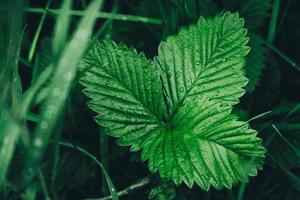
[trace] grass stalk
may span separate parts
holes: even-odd
[[[86,14],[80,22],[78,28],[75,32],[73,37],[64,50],[61,57],[58,61],[56,71],[53,76],[51,84],[51,89],[47,98],[43,104],[41,114],[41,122],[38,124],[32,139],[32,147],[30,152],[28,152],[25,168],[23,172],[23,185],[25,185],[33,179],[38,169],[44,153],[48,145],[49,139],[59,116],[64,106],[65,102],[70,90],[71,84],[75,76],[78,62],[85,51],[87,47],[87,43],[92,31],[96,18],[97,13],[102,4],[102,0],[92,1],[87,10]]]
[[[276,30],[278,18],[280,7],[280,0],[274,0],[274,3],[272,13],[271,19],[270,21],[268,35],[267,40],[269,43],[273,43],[274,39],[276,35]]]
[[[38,173],[38,177],[40,184],[41,189],[45,200],[51,200],[51,199],[48,192],[45,180],[43,173],[41,169],[39,169]]]
[[[60,145],[74,149],[80,152],[88,157],[94,161],[100,168],[105,176],[107,185],[108,185],[111,195],[112,199],[114,200],[118,200],[119,198],[113,183],[109,175],[101,162],[94,156],[86,150],[78,146],[76,146],[70,143],[60,141]]]
[[[44,22],[46,18],[47,13],[46,12],[42,14],[39,24],[34,36],[29,52],[28,59],[28,60],[30,64],[32,60],[35,52],[38,40],[43,26]],[[45,8],[46,9],[48,9],[52,1],[53,0],[48,0],[47,4]]]
[[[162,23],[160,19],[145,17],[132,15],[122,14],[113,13],[105,12],[98,12],[96,16],[97,18],[110,19],[122,21],[126,21],[133,22],[143,23],[155,25],[161,25]],[[49,13],[54,15],[58,15],[62,12],[61,9],[47,9],[47,10],[40,8],[25,8],[26,13],[27,12],[41,14],[49,12]],[[69,13],[70,15],[75,16],[84,16],[86,12],[82,10],[70,10]]]
[[[274,46],[272,44],[265,40],[262,40],[263,43],[272,51],[280,57],[289,64],[295,69],[300,72],[300,68],[299,64],[298,64],[290,58],[287,56],[281,51]]]
[[[100,157],[100,161],[103,165],[103,166],[107,171],[109,174],[109,167],[108,150],[108,136],[104,133],[103,128],[99,128],[99,139]],[[107,187],[106,186],[106,181],[105,176],[103,176],[101,182],[102,180],[102,185],[101,190],[103,191],[101,191],[103,195],[107,195],[108,193],[109,192]]]

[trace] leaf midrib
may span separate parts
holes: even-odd
[[[151,111],[141,100],[135,95],[134,94],[121,80],[114,76],[110,73],[108,72],[110,71],[105,68],[108,66],[103,64],[105,63],[101,63],[100,67],[110,78],[114,80],[119,84],[120,84],[122,88],[130,94],[136,101],[137,102],[149,113],[149,115],[153,116],[154,120],[159,124],[161,124],[161,122],[156,114]],[[116,64],[113,59],[112,60],[114,64]],[[112,58],[107,57],[110,59]]]
[[[192,83],[190,87],[186,92],[184,96],[177,105],[173,112],[172,112],[171,116],[167,121],[168,124],[172,121],[178,110],[182,105],[185,100],[191,95],[189,94],[192,90],[197,84],[198,80],[201,76],[208,65],[208,64],[213,56],[214,58],[215,53],[219,47],[220,43],[221,42],[217,42],[217,44],[215,48],[208,59],[207,59],[206,63],[203,64],[204,67],[202,69],[196,77]],[[217,39],[220,41],[223,39],[224,35],[221,35],[223,36]]]

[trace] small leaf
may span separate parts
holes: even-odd
[[[231,188],[234,183],[253,173],[256,174],[256,162],[252,163],[250,158],[254,156],[257,160],[261,160],[264,156],[265,150],[261,145],[261,141],[256,136],[256,131],[248,128],[248,123],[237,121],[235,115],[228,115],[232,110],[228,107],[223,107],[218,103],[204,99],[190,98],[178,111],[170,123],[168,127],[162,127],[151,133],[145,142],[142,154],[142,160],[148,160],[149,169],[154,172],[158,170],[159,174],[164,178],[171,178],[178,185],[183,181],[191,188],[194,181],[204,189],[208,190],[211,184],[218,189],[224,187]]]
[[[81,67],[86,71],[84,76],[80,81],[86,88],[83,92],[92,99],[89,103],[89,107],[100,114],[95,119],[101,125],[109,129],[109,134],[116,137],[121,137],[118,142],[122,145],[132,145],[131,150],[139,150],[142,146],[144,140],[148,133],[159,126],[163,117],[164,113],[162,90],[159,80],[159,75],[151,61],[147,60],[143,54],[139,54],[133,49],[129,49],[124,45],[117,46],[114,42],[96,43],[87,58],[82,62]]]
[[[245,91],[241,88],[247,84],[247,80],[244,76],[243,68],[245,63],[245,57],[249,51],[249,47],[246,46],[248,39],[246,36],[247,32],[243,27],[244,21],[239,18],[238,14],[232,14],[227,13],[212,18],[205,19],[201,17],[197,24],[181,30],[178,35],[169,37],[166,42],[160,43],[159,51],[156,64],[161,66],[163,87],[167,98],[167,103],[169,115],[178,109],[183,101],[189,96],[195,96],[200,97],[205,96],[209,98],[214,99],[224,105],[233,105],[239,103],[238,98],[242,96]]]

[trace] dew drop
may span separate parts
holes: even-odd
[[[172,73],[171,71],[168,71],[168,77],[170,77],[171,78],[173,74]]]
[[[43,141],[40,139],[38,138],[34,140],[34,145],[37,147],[41,147],[43,145]]]
[[[197,60],[196,63],[197,66],[200,66],[201,64],[200,60]]]
[[[182,92],[180,93],[184,92],[184,87],[180,87],[179,90],[179,92]]]

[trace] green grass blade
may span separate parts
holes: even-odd
[[[112,19],[120,21],[125,21],[143,23],[155,25],[161,25],[162,23],[163,22],[159,19],[155,18],[151,18],[147,17],[139,16],[124,14],[117,14],[105,12],[98,12],[96,17],[99,18],[108,19]],[[50,12],[52,14],[57,15],[62,11],[59,9],[49,9],[46,11],[44,9],[38,8],[25,8],[26,13],[27,12],[36,13],[40,14],[46,12]],[[83,16],[85,12],[86,11],[78,10],[70,10],[70,15],[77,16]]]
[[[264,112],[253,117],[246,122],[248,122],[261,118],[262,118],[269,115],[272,111],[266,111],[268,112]]]
[[[37,29],[32,42],[28,57],[28,61],[31,62],[33,58],[36,48],[39,37],[45,20],[46,18],[47,13],[46,12],[44,13],[43,14],[41,18]],[[46,9],[48,9],[52,0],[48,0],[46,7]]]
[[[66,41],[67,36],[68,34],[70,22],[70,17],[69,10],[71,10],[72,2],[74,1],[70,0],[64,0],[63,3],[60,14],[59,15],[57,19],[57,20],[54,31],[53,48],[52,47],[54,55],[57,56],[60,52]]]
[[[23,35],[22,32],[21,28],[22,24],[22,12],[20,11],[22,6],[22,1],[18,0],[8,1],[8,8],[9,14],[8,12],[10,28],[9,39],[9,43],[7,57],[7,70],[9,71],[8,76],[10,76],[10,71],[11,73],[11,80],[8,79],[9,82],[12,82],[12,105],[15,107],[18,103],[19,102],[22,91],[21,81],[20,78],[18,70],[18,62],[19,58],[22,35]]]
[[[98,0],[91,3],[85,13],[86,14],[79,23],[78,27],[73,37],[64,50],[63,50],[61,58],[57,62],[56,72],[54,73],[48,97],[45,101],[41,113],[41,122],[38,124],[33,137],[32,147],[27,156],[25,168],[23,174],[23,184],[28,183],[36,174],[39,168],[39,165],[46,149],[52,132],[58,118],[62,110],[70,90],[71,85],[75,76],[78,62],[85,51],[87,47],[89,38],[92,32],[93,26],[96,20],[97,13],[102,3],[102,0]]]
[[[274,0],[273,11],[272,9],[272,14],[270,22],[268,36],[267,38],[268,42],[272,43],[274,40],[276,33],[276,29],[277,23],[280,7],[280,0]]]
[[[111,179],[105,168],[101,162],[99,162],[97,158],[84,149],[82,148],[66,142],[60,142],[60,145],[71,148],[75,149],[92,159],[101,169],[106,179],[107,184],[113,200],[119,200],[117,192]]]
[[[7,52],[7,61],[6,70],[5,74],[8,76],[0,78],[5,78],[9,85],[11,84],[10,92],[12,101],[11,105],[13,111],[17,111],[20,101],[22,90],[21,82],[20,77],[18,71],[18,64],[22,34],[21,25],[22,27],[22,12],[20,12],[22,5],[22,1],[18,0],[8,1],[8,6],[9,32],[9,44]],[[16,144],[18,138],[20,133],[20,127],[15,118],[13,113],[4,109],[5,102],[1,102],[0,109],[0,159],[1,163],[0,168],[0,187],[2,186],[5,180],[8,169],[12,159]],[[2,94],[6,96],[6,93]],[[4,96],[3,98],[8,98]]]
[[[0,125],[1,129],[0,136],[0,159],[1,163],[0,168],[0,187],[2,187],[4,182],[5,182],[6,175],[13,155],[16,143],[20,133],[20,127],[10,115],[10,114],[6,112],[4,113],[0,113]]]
[[[273,124],[271,124],[272,127],[275,131],[283,140],[295,153],[296,154],[300,157],[300,151],[296,148],[298,147],[296,147],[290,142],[286,139],[277,127]]]
[[[31,104],[35,96],[38,91],[45,83],[48,79],[52,72],[52,67],[50,66],[48,66],[37,79],[36,83],[31,86],[24,94],[23,96],[22,107],[20,113],[20,114],[23,118],[28,112]]]
[[[270,43],[264,40],[262,40],[265,45],[272,51],[280,57],[289,64],[295,69],[300,72],[300,68],[299,64],[298,64],[289,57],[288,56],[283,53],[285,52],[283,52],[274,46]]]
[[[282,171],[286,174],[289,179],[289,180],[294,187],[299,191],[300,191],[300,178],[293,173],[289,170],[283,165],[272,156],[269,154],[268,153],[268,157],[275,163],[279,166]]]

